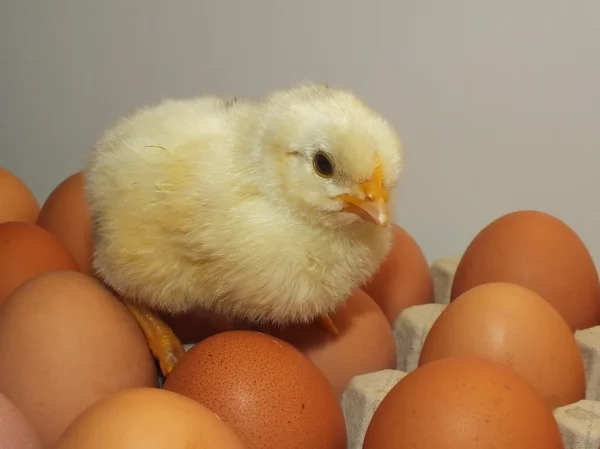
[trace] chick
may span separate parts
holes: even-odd
[[[110,127],[89,153],[84,172],[94,245],[94,268],[97,276],[123,298],[143,330],[165,376],[184,353],[180,342],[158,315],[159,311],[178,313],[200,308],[218,315],[262,325],[282,325],[317,320],[335,332],[329,316],[374,273],[391,248],[390,196],[404,166],[401,140],[389,123],[349,91],[308,83],[271,93],[261,101],[223,99],[213,96],[164,101],[153,107],[141,109]]]

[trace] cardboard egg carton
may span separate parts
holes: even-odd
[[[395,384],[408,373],[416,369],[422,345],[433,323],[448,304],[454,276],[460,257],[437,259],[431,267],[434,284],[435,300],[433,304],[414,306],[407,309],[398,317],[393,329],[397,352],[397,369],[381,371],[358,376],[351,381],[342,398],[342,406],[346,420],[348,433],[348,449],[361,449],[368,425],[378,405]],[[600,445],[600,325],[596,327],[576,332],[575,336],[584,360],[587,382],[586,399],[554,410],[554,415],[558,423],[566,449],[598,449]]]

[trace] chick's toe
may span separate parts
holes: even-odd
[[[330,316],[324,316],[319,319],[318,322],[321,327],[327,331],[337,336],[341,335],[340,334],[339,331],[337,327]]]
[[[125,302],[128,308],[142,330],[153,355],[159,362],[162,373],[165,377],[169,375],[173,368],[184,355],[185,351],[180,341],[169,326],[153,311],[149,309],[141,307],[131,302]]]

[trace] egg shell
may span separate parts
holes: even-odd
[[[402,311],[411,306],[432,303],[434,298],[434,292],[433,281],[426,257],[413,237],[401,227],[393,224],[393,242],[391,250],[371,280],[362,288],[380,307],[390,323],[393,324]]]
[[[353,376],[396,367],[396,351],[394,339],[386,317],[374,301],[363,291],[357,290],[331,319],[339,331],[339,337],[327,331],[317,323],[309,325],[293,326],[281,330],[273,329],[271,334],[286,341],[299,349],[320,368],[332,385],[339,399]]]
[[[585,399],[586,385],[584,362],[574,335],[562,316],[545,299],[528,289],[511,283],[487,283],[474,288],[464,293],[444,309],[431,328],[424,342],[419,359],[420,366],[438,359],[451,356],[478,356],[501,362],[515,370],[531,383],[546,400],[552,409]]]
[[[449,357],[426,364],[409,373],[392,388],[378,406],[367,429],[363,449],[404,449],[408,448],[429,449],[470,449],[493,448],[528,449],[564,449],[560,431],[551,410],[541,396],[524,378],[502,363],[475,357]]]
[[[344,419],[341,408],[331,386],[317,367],[299,351],[284,341],[262,333],[251,331],[229,331],[209,337],[191,348],[166,379],[164,388],[187,396],[205,405],[231,426],[249,449],[304,449],[308,448],[331,449],[346,449],[346,432]]]
[[[53,234],[70,253],[77,263],[81,271],[88,274],[92,273],[92,261],[93,249],[92,245],[90,215],[85,199],[84,180],[82,173],[76,173],[61,182],[51,193],[44,203],[36,221],[38,225]]]
[[[165,390],[150,388],[136,388],[119,392],[97,402],[76,418],[60,437],[54,449],[192,449],[245,449],[244,445],[231,428],[212,412],[197,402],[178,394]]]
[[[13,291],[26,281],[46,272],[61,270],[79,270],[76,262],[68,252],[52,234],[34,224],[21,222],[6,222],[0,224],[0,304]]]
[[[574,331],[600,325],[600,282],[594,262],[584,243],[572,229],[563,222],[549,214],[538,211],[525,210],[507,214],[495,220],[479,232],[467,248],[457,267],[451,290],[451,301],[466,291],[478,285],[493,282],[508,282],[521,285],[534,291],[551,303],[565,319]]]
[[[0,223],[14,221],[33,223],[35,222],[40,210],[39,204],[28,186],[19,178],[11,172],[5,169],[0,167]]]
[[[0,449],[40,449],[41,447],[34,430],[21,412],[7,397],[0,393]]]
[[[58,271],[41,275],[27,282],[10,295],[0,309],[0,391],[16,404],[28,419],[36,431],[43,447],[49,447],[76,416],[94,402],[116,391],[127,388],[158,386],[156,367],[141,330],[124,305],[105,287],[92,277],[73,271]]]

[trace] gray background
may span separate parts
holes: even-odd
[[[520,208],[538,208],[564,219],[580,234],[598,262],[600,258],[599,150],[600,60],[600,2],[589,0],[414,0],[410,1],[306,0],[293,2],[281,0],[160,1],[156,0],[2,0],[0,7],[0,163],[27,182],[41,202],[63,178],[80,169],[84,153],[112,121],[135,108],[165,98],[210,94],[260,96],[273,89],[309,79],[351,89],[392,121],[403,138],[406,149],[406,170],[399,195],[400,211],[396,220],[415,236],[429,259],[461,252],[480,228],[501,214]]]

